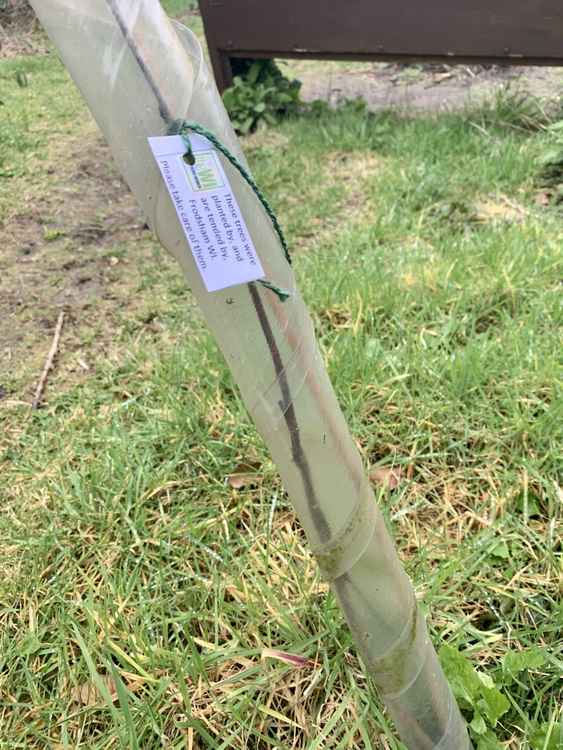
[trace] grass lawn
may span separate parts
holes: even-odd
[[[173,263],[161,253],[123,187],[95,126],[58,59],[52,54],[0,62],[0,211],[3,245],[0,268],[0,748],[278,749],[401,748],[364,674],[339,610],[319,575],[264,445],[249,422],[229,373]],[[539,185],[537,159],[548,143],[540,116],[507,97],[477,111],[413,119],[391,114],[368,115],[351,104],[332,114],[306,115],[244,139],[252,168],[287,229],[301,290],[311,309],[330,374],[408,572],[428,614],[431,631],[480,750],[556,750],[563,745],[563,706],[561,296],[563,225],[561,210],[547,204]],[[29,404],[61,307],[67,312],[57,365],[48,382],[45,408],[31,413]],[[276,649],[306,657],[300,669],[263,650]]]

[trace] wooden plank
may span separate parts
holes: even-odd
[[[283,0],[199,0],[210,46],[224,56],[272,57],[279,56],[360,59],[447,59],[463,61],[503,61],[516,64],[563,64],[563,0],[421,0]]]

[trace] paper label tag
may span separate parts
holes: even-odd
[[[230,186],[216,150],[205,138],[192,133],[190,140],[195,159],[195,165],[188,165],[183,158],[186,148],[181,136],[152,137],[148,139],[196,262],[207,290],[211,292],[263,278],[265,274],[233,192]]]

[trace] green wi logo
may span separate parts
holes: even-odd
[[[205,152],[198,152],[194,154],[195,162],[192,166],[183,162],[190,186],[194,192],[208,191],[224,187],[224,183],[215,152],[209,151]]]

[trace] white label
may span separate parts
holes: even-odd
[[[195,165],[188,165],[183,158],[187,148],[180,136],[153,137],[148,140],[176,209],[177,214],[206,287],[211,292],[256,280],[265,275],[246,225],[215,148],[205,138],[191,133],[190,140],[195,159]]]

